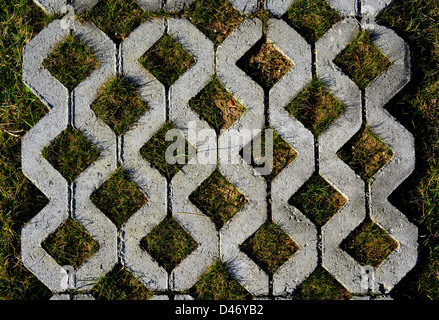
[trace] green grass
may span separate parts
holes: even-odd
[[[188,197],[199,209],[213,220],[218,230],[229,220],[247,203],[247,199],[228,180],[217,169]]]
[[[363,125],[359,132],[350,139],[337,153],[340,158],[344,161],[358,174],[367,182],[393,157],[393,151],[384,144],[379,137],[375,135],[371,129],[367,126]]]
[[[328,91],[323,81],[317,78],[313,78],[313,79],[304,90],[295,97],[286,108],[288,112],[310,130],[317,136],[326,130],[332,123],[336,119],[345,111],[346,107]]]
[[[85,12],[78,14],[79,21],[91,21],[110,37],[117,42],[124,41],[135,28],[152,16],[140,8],[134,0],[101,0],[95,7]]]
[[[345,205],[347,201],[346,198],[337,191],[323,178],[317,174],[313,174],[305,183],[290,199],[289,203],[299,209],[304,214],[319,226],[323,225]]]
[[[228,92],[226,90],[217,77],[214,77],[197,95],[189,101],[189,106],[196,112],[212,127],[218,132],[222,129],[227,129],[245,112],[245,108]]]
[[[118,300],[149,300],[155,293],[147,289],[145,285],[138,280],[135,276],[121,265],[117,264],[107,275],[99,280],[91,292],[97,300],[107,300],[111,301]]]
[[[282,18],[302,33],[308,41],[315,42],[337,22],[341,20],[342,18],[338,12],[330,7],[325,0],[298,0],[290,7]]]
[[[131,128],[143,113],[148,110],[148,106],[140,97],[137,88],[127,80],[124,76],[118,75],[107,81],[100,90],[98,98],[92,103],[91,108],[96,114],[100,118],[118,135],[121,135]]]
[[[230,273],[229,268],[220,261],[216,261],[209,269],[194,286],[194,287],[187,291],[187,293],[192,295],[197,300],[247,300],[251,298],[251,296],[238,282]]]
[[[76,269],[78,268],[99,249],[99,244],[87,233],[80,223],[72,219],[67,219],[55,232],[43,241],[42,246],[61,266],[70,265]]]
[[[251,257],[265,270],[270,274],[274,274],[299,248],[297,244],[277,225],[274,223],[269,223],[267,222],[261,226],[256,233],[245,241],[240,247],[241,250]]]
[[[181,76],[195,63],[195,59],[192,54],[186,51],[180,43],[171,36],[167,34],[165,34],[144,54],[139,59],[140,64],[162,83],[167,87],[169,87]]]
[[[245,19],[237,10],[235,10],[228,0],[199,0],[194,2],[184,14],[185,17],[189,20],[210,39],[211,39],[216,47]]]
[[[72,90],[80,83],[88,77],[93,71],[99,67],[99,62],[94,55],[90,48],[88,47],[81,41],[72,35],[68,35],[64,41],[57,45],[51,54],[43,60],[43,65],[50,73],[70,90]]]
[[[342,242],[341,247],[359,262],[364,265],[370,265],[375,268],[379,266],[385,259],[390,254],[398,247],[398,243],[392,238],[381,228],[370,220],[364,222],[355,230]]]
[[[175,219],[167,217],[144,238],[141,241],[141,246],[162,266],[169,272],[170,272],[193,251],[198,247],[197,243]]]
[[[351,43],[338,55],[334,61],[342,69],[354,80],[361,89],[365,89],[373,80],[390,67],[391,63],[389,59],[375,46],[371,40],[371,33],[362,30]]]
[[[45,147],[42,151],[42,156],[48,160],[50,164],[64,176],[69,182],[73,182],[80,173],[82,172],[96,160],[99,158],[99,152],[95,146],[90,141],[85,138],[81,132],[70,126],[54,139],[51,144]]]
[[[420,228],[419,237],[420,252],[418,265],[390,292],[395,299],[439,299],[439,241],[437,235],[439,228],[439,161],[438,145],[439,141],[439,107],[437,98],[439,94],[439,5],[436,0],[395,0],[378,18],[378,22],[395,30],[410,46],[412,58],[412,82],[386,106],[388,111],[413,133],[416,139],[417,162],[415,171],[404,184],[391,195],[390,200]],[[23,266],[20,256],[21,229],[48,203],[48,199],[24,176],[21,170],[21,138],[47,113],[47,109],[26,87],[21,80],[23,46],[55,17],[48,17],[30,0],[18,0],[10,1],[0,0],[0,238],[0,299],[49,299],[53,294]],[[218,262],[197,284],[190,292],[197,299],[243,299],[251,297],[233,278],[222,263]],[[320,266],[292,295],[297,299],[349,299],[349,294]],[[311,32],[306,38],[314,42],[324,31],[315,32],[325,25],[329,26],[333,23],[322,23],[313,18],[314,14],[326,16],[321,9],[313,9],[309,0],[309,9],[294,7],[287,13],[297,17],[287,22],[294,25],[294,19],[311,21]],[[194,6],[199,3],[197,24],[207,20],[209,2],[195,1]],[[210,29],[217,45],[222,42],[228,31],[215,31],[216,27],[206,26],[205,33]],[[123,299],[123,295],[112,293],[113,285],[110,281],[108,287],[100,287],[99,295]],[[235,18],[228,19],[226,14],[224,30],[232,30]],[[306,30],[297,25],[300,32],[306,35]],[[148,148],[148,152],[155,153],[155,148]],[[109,34],[114,33],[121,31],[105,31]],[[307,2],[298,0],[297,4]]]
[[[166,141],[165,138],[167,132],[172,129],[176,129],[175,125],[170,122],[168,122],[163,125],[159,131],[155,133],[153,137],[140,149],[140,153],[144,159],[145,159],[156,169],[165,177],[170,180],[179,172],[189,160],[187,152],[189,148],[188,142],[186,140],[184,154],[174,154],[175,157],[178,158],[184,157],[185,161],[184,162],[185,164],[178,164],[180,163],[171,164],[166,161],[166,156],[165,156],[167,148],[176,141],[176,137],[174,141]],[[174,151],[177,153],[178,150]]]
[[[119,169],[111,175],[109,179],[90,196],[90,200],[119,228],[137,211],[148,201],[145,195],[142,193],[126,171]]]

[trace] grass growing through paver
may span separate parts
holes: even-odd
[[[341,247],[359,262],[365,265],[370,265],[376,268],[384,261],[386,257],[398,247],[398,243],[392,238],[381,228],[370,220],[364,222],[355,230],[342,242]]]
[[[414,173],[391,197],[400,210],[419,226],[422,236],[419,240],[420,252],[418,265],[392,291],[392,298],[439,299],[439,242],[437,236],[439,222],[437,211],[439,204],[439,164],[438,160],[439,122],[438,93],[439,67],[439,23],[439,3],[431,0],[395,0],[378,17],[378,23],[392,28],[409,43],[412,55],[413,80],[410,85],[386,107],[416,138],[417,165]],[[22,227],[49,201],[21,172],[21,138],[48,110],[23,84],[21,77],[23,46],[54,18],[47,17],[31,0],[0,1],[0,166],[0,238],[0,299],[49,299],[53,294],[22,265],[20,254],[20,235]],[[321,281],[315,272],[294,294],[297,299],[329,299],[335,297],[331,293],[336,293],[337,283]],[[196,297],[214,298],[216,293],[228,294],[232,289],[218,281],[219,285],[204,285]],[[304,19],[308,16],[303,10],[291,9]],[[244,293],[227,295],[231,299],[246,297]],[[311,288],[305,290],[304,284]]]
[[[88,234],[86,232],[82,225],[75,220],[71,219],[67,219],[55,232],[43,241],[42,248],[46,250],[61,266],[70,265],[76,269],[78,268],[99,249],[99,244]]]
[[[142,193],[126,171],[119,169],[111,175],[109,179],[90,196],[90,200],[119,228],[137,211],[148,201],[145,195]]]
[[[187,291],[187,293],[192,295],[196,300],[247,300],[251,298],[251,296],[238,282],[229,272],[229,268],[220,261],[216,261],[209,269],[194,286],[194,287]]]
[[[124,76],[120,75],[113,77],[105,83],[101,89],[100,89],[98,98],[92,103],[91,108],[96,114],[100,118],[111,127],[111,128],[117,135],[121,135],[127,131],[144,112],[148,110],[147,104],[140,98],[139,93],[135,86],[128,81]]]
[[[67,89],[72,90],[80,83],[88,77],[99,66],[99,62],[94,55],[90,48],[88,47],[81,41],[72,35],[68,35],[66,39],[55,47],[54,51],[49,56],[43,60],[43,66],[57,79],[68,88]]]
[[[168,88],[195,63],[195,59],[192,54],[191,54],[184,49],[180,43],[171,36],[167,34],[165,34],[144,54],[139,59],[140,64],[144,67],[156,78]]]
[[[283,16],[283,19],[302,33],[308,41],[315,42],[334,25],[334,24],[342,19],[341,15],[335,10],[330,7],[325,0],[298,0],[291,6]]]
[[[366,181],[368,181],[392,158],[393,154],[392,150],[385,145],[378,136],[377,137],[368,126],[363,125],[360,131],[345,144],[337,153],[340,158],[344,161],[358,174]]]
[[[95,146],[90,141],[86,139],[80,131],[74,129],[74,128],[70,126],[51,142],[51,144],[42,150],[42,156],[48,160],[56,170],[58,170],[69,182],[73,182],[79,174],[95,161],[99,156],[99,152]]]
[[[170,272],[193,251],[198,247],[197,243],[175,219],[167,217],[144,238],[141,241],[141,246],[157,261],[164,267],[166,271]]]
[[[79,13],[77,17],[79,21],[91,21],[93,23],[110,37],[117,42],[124,41],[131,32],[143,22],[147,20],[150,16],[150,14],[141,9],[134,0],[101,0],[96,6],[82,13]]]
[[[244,195],[239,192],[219,171],[217,168],[188,198],[204,213],[212,219],[218,230],[241,209],[247,202],[247,200]]]
[[[185,164],[178,164],[180,163],[171,164],[166,161],[166,151],[169,146],[175,142],[173,141],[166,141],[165,137],[167,132],[172,129],[176,129],[175,125],[170,122],[168,122],[163,125],[159,131],[155,133],[153,137],[140,149],[140,154],[155,168],[164,176],[169,180],[182,169],[187,162],[188,164],[188,154],[187,152],[189,147],[186,140],[185,149],[182,154],[174,154],[175,157],[179,158],[184,157],[185,161],[184,162]]]
[[[245,241],[240,247],[242,251],[251,257],[266,271],[270,274],[274,274],[299,248],[297,244],[277,225],[273,223],[266,222],[259,228],[257,232]]]
[[[218,46],[233,30],[237,28],[244,19],[244,17],[236,10],[233,7],[228,0],[196,0],[183,15],[208,37],[212,40],[215,46]]]
[[[299,300],[349,300],[351,297],[350,293],[327,271],[322,267],[318,267],[304,282],[302,282],[294,292],[293,297]]]
[[[313,174],[297,192],[289,199],[289,203],[297,208],[315,223],[320,226],[324,224],[345,205],[347,201],[346,198],[337,191],[323,179],[319,174]]]
[[[118,263],[105,277],[101,278],[90,293],[98,300],[149,300],[154,294],[152,291],[148,290],[146,286],[137,279],[131,272],[124,268]]]
[[[237,65],[249,75],[254,80],[260,84],[264,89],[269,89],[287,73],[295,65],[291,61],[275,48],[273,44],[262,39],[245,54],[242,58],[238,60]]]
[[[301,122],[306,127],[313,132],[314,135],[318,136],[328,128],[332,122],[336,119],[345,111],[346,107],[328,91],[324,83],[319,78],[314,78],[303,91],[290,102],[286,109],[289,113]]]
[[[342,68],[357,84],[361,89],[365,89],[372,81],[384,71],[390,67],[391,63],[389,59],[372,43],[370,33],[366,31],[360,31],[352,43],[347,46],[336,58],[334,62]]]
[[[213,127],[218,132],[222,129],[227,129],[245,112],[245,108],[228,92],[226,90],[217,77],[214,77],[194,98],[189,101],[189,105],[193,110],[199,114],[201,118],[207,121],[209,125]]]

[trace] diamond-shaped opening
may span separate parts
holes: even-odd
[[[300,284],[294,292],[293,295],[296,299],[301,300],[350,300],[351,296],[350,292],[341,284],[327,271],[323,267],[319,266],[314,271],[305,281]]]
[[[95,146],[88,140],[84,136],[81,132],[70,126],[53,140],[51,144],[42,150],[42,156],[48,160],[50,164],[64,176],[69,182],[73,182],[79,174],[99,158],[99,152]]]
[[[189,101],[189,106],[196,112],[212,127],[218,132],[222,129],[227,129],[247,110],[225,89],[217,77],[214,77],[197,95]]]
[[[391,237],[388,233],[371,220],[367,219],[359,226],[342,242],[340,246],[344,250],[356,260],[363,265],[370,265],[376,268],[398,247],[398,242]]]
[[[237,61],[237,66],[241,68],[245,72],[255,81],[260,84],[263,88],[267,90],[273,87],[295,64],[282,53],[263,37],[263,38],[256,43],[246,54]]]
[[[197,0],[189,7],[184,16],[209,38],[213,41],[216,47],[234,30],[241,24],[244,18],[240,12],[234,9],[230,2],[227,0],[217,1],[219,0]]]
[[[123,76],[119,75],[111,78],[100,88],[98,98],[92,103],[91,108],[96,114],[100,118],[118,135],[121,135],[131,128],[143,113],[148,110],[148,105],[141,98],[139,94],[138,89]]]
[[[199,208],[204,213],[212,219],[218,230],[242,208],[247,202],[247,200],[244,195],[240,193],[238,189],[232,184],[216,169],[189,197],[189,200]]]
[[[151,291],[134,276],[131,272],[124,268],[121,264],[117,264],[110,272],[100,279],[91,291],[92,295],[99,300],[148,300],[155,294]]]
[[[69,218],[63,222],[57,230],[43,241],[42,248],[50,255],[54,258],[56,262],[62,266],[65,265],[70,265],[74,268],[77,269],[99,249],[99,244],[88,234],[80,223],[73,219]]]
[[[325,0],[296,0],[283,16],[283,19],[302,34],[309,42],[315,42],[322,36],[336,23],[342,19],[342,17],[339,12],[329,6]]]
[[[240,284],[232,275],[232,270],[220,261],[216,261],[191,289],[187,290],[187,294],[189,294],[197,300],[246,300],[251,299],[251,294],[244,288]]]
[[[375,135],[371,129],[366,125],[364,123],[359,132],[350,139],[336,154],[353,169],[356,173],[362,177],[365,182],[369,181],[394,155],[391,149],[384,144],[379,137]]]
[[[150,14],[139,7],[135,0],[101,0],[98,4],[88,11],[79,13],[76,18],[81,22],[84,21],[91,21],[100,29],[105,33],[113,40],[117,43],[125,40],[133,30],[150,17]]]
[[[58,44],[52,52],[43,60],[42,65],[71,92],[77,85],[90,76],[93,71],[99,67],[99,62],[96,58],[91,49],[76,37],[72,35],[68,35],[64,41]]]
[[[273,151],[273,161],[270,173],[268,174],[262,175],[266,180],[268,182],[272,182],[276,176],[290,164],[298,155],[296,151],[273,129],[269,128],[265,128],[260,132],[262,133],[252,140],[252,145],[247,145],[240,151],[240,155],[244,158],[244,149],[248,149],[250,146],[251,158],[251,165],[255,168],[260,167],[264,167],[266,164],[258,164],[255,154],[253,154],[254,149],[253,148],[255,143],[260,139],[261,147],[261,156],[264,157],[266,156],[266,151],[270,147]],[[266,130],[272,130],[273,134],[273,141],[268,140],[266,144]]]
[[[163,84],[168,88],[189,69],[196,62],[194,56],[185,50],[182,45],[169,34],[165,34],[146,52],[139,58],[139,63]]]
[[[109,179],[90,196],[90,200],[119,228],[136,212],[148,201],[147,197],[141,192],[135,182],[131,178],[129,174],[125,171],[119,169],[111,175]]]
[[[167,272],[170,272],[179,264],[198,247],[198,244],[186,230],[173,218],[167,217],[146,236],[141,241],[141,245],[158,263],[164,267]]]
[[[289,200],[289,204],[294,206],[298,209],[315,223],[320,226],[324,225],[328,220],[332,217],[347,203],[347,199],[330,185],[326,180],[319,175],[315,173],[305,183]]]
[[[318,136],[323,132],[345,111],[346,107],[328,91],[325,84],[319,78],[314,78],[303,91],[294,98],[286,108],[289,113],[303,124],[307,128],[312,131],[314,135]]]
[[[172,122],[167,122],[162,126],[160,130],[156,132],[152,138],[140,149],[140,153],[145,160],[146,160],[165,177],[170,180],[189,162],[189,155],[194,154],[194,148],[185,138],[185,146],[184,150],[179,150],[177,147],[174,151],[174,159],[177,162],[173,164],[166,160],[166,150],[179,139],[175,136],[173,141],[165,141],[166,134],[169,130],[176,129],[176,127]]]
[[[334,61],[361,89],[365,89],[368,85],[384,71],[390,67],[391,62],[374,44],[371,39],[371,33],[367,31],[360,31],[354,40],[336,57]]]
[[[300,247],[276,224],[272,222],[266,222],[250,237],[240,246],[241,250],[258,263],[261,267],[263,269],[270,274],[274,274]]]

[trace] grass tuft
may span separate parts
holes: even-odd
[[[195,63],[195,59],[192,54],[186,51],[181,44],[171,36],[167,34],[165,34],[143,55],[139,59],[140,64],[152,74],[156,78],[167,87],[169,87]]]
[[[92,72],[99,67],[99,62],[94,55],[91,49],[73,35],[68,35],[66,39],[55,47],[54,51],[49,56],[43,60],[43,66],[57,79],[71,91],[84,80],[91,75]]]
[[[394,156],[392,150],[385,145],[378,136],[376,136],[370,128],[364,125],[363,125],[362,129],[355,135],[338,151],[337,155],[353,169],[358,174],[367,182]]]
[[[289,203],[297,208],[319,226],[323,225],[345,205],[347,201],[346,198],[337,191],[323,178],[319,174],[315,174],[290,198]]]
[[[351,44],[348,45],[336,58],[334,62],[354,80],[361,89],[365,89],[373,80],[390,67],[391,63],[389,59],[375,46],[371,40],[371,35],[366,31],[361,31],[356,37]]]
[[[124,76],[118,75],[107,81],[100,90],[98,98],[92,103],[91,108],[96,114],[100,118],[118,135],[121,135],[131,128],[135,122],[148,108],[147,104],[140,98],[137,88],[127,80]]]
[[[324,83],[320,79],[314,78],[306,88],[294,98],[286,108],[286,109],[291,115],[297,119],[317,136],[322,133],[345,111],[346,107],[328,91]]]
[[[247,199],[228,180],[217,169],[189,196],[189,200],[197,206],[200,210],[211,218],[215,224],[218,230],[229,220],[247,203]]]
[[[70,265],[74,268],[77,269],[89,258],[99,250],[99,244],[89,235],[85,231],[81,224],[75,220],[69,218],[64,222],[61,225],[55,232],[43,241],[42,248],[48,252],[61,266],[66,265]]]
[[[261,226],[256,233],[246,240],[240,247],[241,251],[242,251],[254,259],[264,270],[270,274],[274,274],[299,248],[297,244],[277,225],[274,223],[269,223],[267,222]]]
[[[286,12],[283,17],[284,20],[303,34],[308,41],[315,42],[322,36],[336,23],[342,19],[342,16],[335,10],[329,6],[325,0],[297,0]]]
[[[119,228],[136,212],[148,201],[145,195],[142,193],[126,171],[125,171],[119,169],[111,175],[109,179],[90,196],[90,200]]]
[[[73,182],[80,173],[82,172],[96,160],[99,158],[99,152],[95,146],[91,142],[87,140],[81,132],[70,126],[53,140],[51,144],[42,150],[42,156],[48,160],[50,164],[64,176],[69,182]]]
[[[158,263],[164,267],[166,271],[170,272],[182,261],[199,246],[197,243],[175,219],[167,217],[144,238],[141,241],[141,246],[146,249]]]

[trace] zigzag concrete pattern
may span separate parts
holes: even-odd
[[[51,110],[30,130],[22,141],[22,166],[24,174],[51,200],[22,230],[22,258],[25,266],[54,293],[53,299],[70,299],[69,290],[78,290],[75,299],[94,299],[87,291],[119,261],[149,289],[159,292],[153,299],[169,299],[165,292],[176,291],[175,299],[193,299],[177,293],[192,287],[216,260],[226,263],[239,283],[255,297],[287,297],[312,273],[319,263],[353,294],[362,294],[389,299],[389,292],[417,263],[417,228],[386,199],[412,172],[415,164],[414,137],[384,109],[385,104],[410,81],[410,57],[408,45],[391,30],[376,24],[373,18],[392,0],[327,0],[329,4],[343,15],[344,19],[333,26],[315,45],[315,50],[291,27],[280,18],[294,1],[290,0],[247,1],[230,0],[236,9],[246,15],[263,6],[274,16],[268,23],[267,39],[295,65],[269,92],[267,100],[263,89],[235,64],[263,35],[262,20],[248,18],[216,49],[211,41],[186,19],[156,18],[142,24],[122,43],[118,46],[92,23],[73,23],[67,26],[63,20],[55,20],[28,43],[23,53],[23,81]],[[189,195],[217,168],[215,164],[189,163],[169,182],[140,155],[139,149],[169,120],[185,133],[185,138],[200,151],[207,148],[188,133],[188,123],[195,120],[197,132],[211,127],[187,106],[190,99],[196,96],[215,74],[230,93],[246,108],[246,112],[228,129],[217,136],[219,160],[226,156],[226,148],[241,148],[251,141],[241,141],[231,146],[228,141],[237,129],[263,129],[267,122],[298,153],[298,157],[275,178],[268,195],[266,181],[241,159],[239,164],[226,164],[220,161],[219,170],[248,200],[247,204],[218,231],[213,221],[190,202]],[[150,109],[139,118],[138,125],[119,137],[89,108],[103,83],[120,72],[139,87],[141,97]],[[90,195],[116,170],[118,162],[124,167],[138,186],[148,197],[148,202],[119,229],[91,202]],[[288,114],[284,107],[305,88],[316,75],[346,107],[346,111],[317,138],[300,122]],[[69,126],[79,129],[100,151],[100,158],[69,184],[42,156],[40,151]],[[42,61],[70,33],[80,38],[94,52],[100,63],[99,68],[70,92],[42,66]],[[352,41],[360,30],[370,31],[375,45],[390,59],[393,65],[362,91],[332,60]],[[393,150],[394,157],[367,184],[335,154],[361,127],[363,121]],[[267,221],[269,207],[275,223],[299,245],[299,249],[271,277],[238,247]],[[198,247],[168,274],[140,245],[140,241],[169,214],[198,242]],[[78,269],[59,265],[40,244],[68,218],[76,219],[99,244],[99,250]],[[138,59],[167,32],[195,57],[196,63],[168,89],[138,64]],[[288,200],[315,171],[348,200],[347,204],[319,229],[300,210],[288,204]],[[368,217],[398,242],[398,247],[377,268],[361,265],[340,247],[341,242]],[[165,10],[175,12],[188,7],[194,0],[136,0],[147,11]],[[67,0],[33,0],[50,14],[67,12]],[[92,8],[99,0],[77,0],[68,3],[78,12]],[[355,17],[364,17],[360,24]]]

